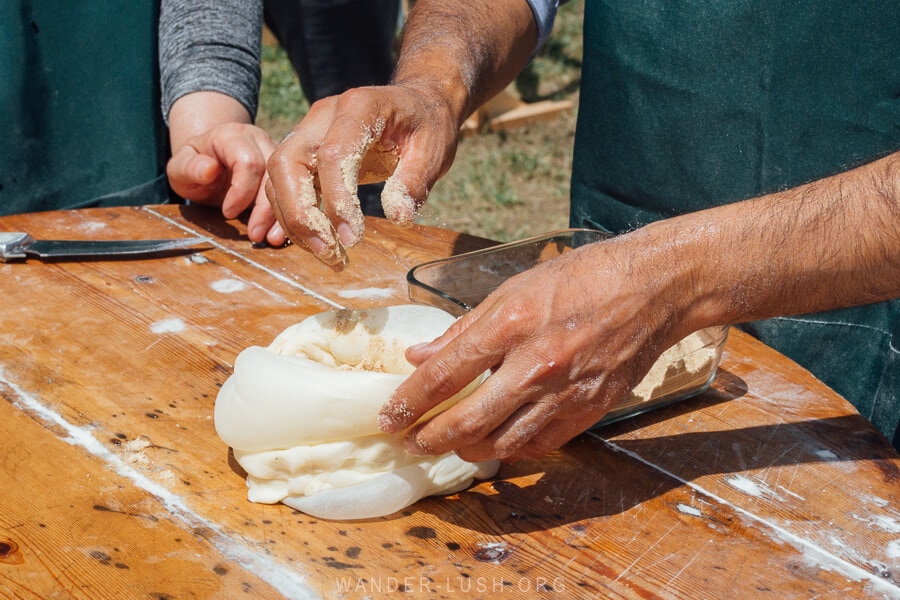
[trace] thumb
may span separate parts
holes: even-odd
[[[206,155],[198,154],[191,158],[189,166],[189,171],[195,182],[200,185],[210,185],[216,182],[222,170],[222,165],[215,159]]]

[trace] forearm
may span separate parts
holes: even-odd
[[[169,121],[172,106],[182,96],[199,91],[215,91],[226,94],[239,101],[251,116],[255,116],[260,82],[260,57],[262,14],[262,0],[162,0],[160,5],[159,52],[163,116]]]
[[[537,30],[532,12],[525,0],[489,1],[461,0],[418,0],[409,16],[403,37],[394,83],[399,85],[422,86],[436,90],[447,100],[451,112],[460,124],[476,109],[508,85],[527,63],[537,41]]]
[[[736,323],[777,316],[809,313],[875,302],[900,297],[900,152],[859,168],[800,187],[655,223],[629,235],[653,237],[657,248],[647,260],[653,270],[680,274],[666,279],[682,301],[676,310],[691,329],[719,323]]]

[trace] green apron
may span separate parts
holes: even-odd
[[[3,134],[0,138],[0,214],[85,207],[159,203],[168,201],[168,189],[164,173],[167,154],[167,135],[160,111],[157,47],[158,2],[154,0],[111,1],[85,0],[76,2],[25,0],[0,4],[0,114],[3,120]]]
[[[587,1],[585,18],[584,57],[572,181],[571,225],[620,232],[666,217],[757,196],[831,175],[900,149],[900,3],[821,0],[810,4],[773,0],[698,1],[634,0]],[[900,300],[849,309],[747,324],[745,329],[788,356],[847,398],[900,449]]]

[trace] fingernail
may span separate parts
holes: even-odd
[[[258,225],[251,229],[248,235],[251,241],[256,242],[260,242],[264,240],[267,234],[266,226]]]
[[[356,242],[356,237],[353,230],[350,225],[344,222],[339,224],[337,228],[338,236],[342,244],[346,247],[353,246]]]
[[[394,422],[392,418],[384,414],[379,414],[377,421],[377,426],[379,430],[385,433],[395,433],[395,426]]]
[[[412,435],[405,438],[404,443],[404,447],[407,452],[412,455],[417,456],[422,456],[428,454],[419,444],[416,440],[414,435],[413,437]]]
[[[288,240],[286,235],[279,222],[275,222],[266,235],[270,243],[275,246],[285,245]]]
[[[307,244],[313,253],[318,254],[323,253],[326,249],[326,244],[322,239],[317,236],[312,236],[305,239]]]
[[[417,352],[423,350],[429,346],[430,344],[427,342],[424,342],[420,343],[414,344],[408,347],[408,350],[413,352]]]

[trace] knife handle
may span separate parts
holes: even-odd
[[[0,261],[5,262],[15,259],[22,259],[26,258],[26,248],[36,240],[26,233],[20,232],[0,232]]]

